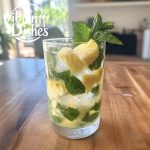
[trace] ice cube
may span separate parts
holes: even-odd
[[[64,63],[57,58],[56,59],[56,63],[55,70],[56,72],[60,72],[65,71],[69,69]]]

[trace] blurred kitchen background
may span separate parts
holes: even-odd
[[[124,46],[119,46],[107,44],[107,57],[114,59],[118,59],[122,60],[125,58],[129,57],[133,59],[150,59],[150,0],[88,0],[28,0],[24,1],[20,0],[0,0],[0,60],[1,64],[6,60],[10,59],[26,57],[27,58],[32,57],[43,58],[42,38],[37,41],[31,43],[27,43],[21,42],[15,39],[7,34],[4,22],[3,15],[6,14],[10,14],[14,8],[21,4],[26,4],[33,3],[37,4],[42,8],[44,12],[49,18],[47,22],[48,31],[49,35],[45,38],[66,37],[72,37],[71,28],[71,22],[76,20],[83,21],[90,25],[94,15],[98,12],[102,15],[105,21],[113,21],[115,28],[111,32],[118,37],[124,42]],[[34,14],[39,13],[34,10],[33,11]]]

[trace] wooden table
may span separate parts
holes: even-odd
[[[134,62],[120,62],[110,61],[106,62],[105,71],[104,88],[103,93],[101,113],[101,125],[98,131],[93,135],[87,138],[80,140],[68,140],[57,135],[52,128],[48,118],[48,112],[46,91],[44,65],[43,60],[29,59],[18,59],[9,61],[0,66],[0,150],[150,150],[150,62],[144,62],[140,61]]]

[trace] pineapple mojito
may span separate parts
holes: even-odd
[[[92,26],[90,27],[86,24],[82,22],[72,22],[73,32],[73,39],[67,38],[49,39],[43,41],[45,62],[46,67],[47,83],[47,88],[49,108],[49,115],[52,122],[53,126],[57,133],[65,137],[73,139],[77,139],[81,138],[86,137],[94,133],[98,129],[100,118],[99,120],[100,113],[101,99],[103,84],[104,70],[105,48],[105,43],[108,42],[112,44],[117,44],[121,45],[122,42],[107,30],[114,28],[112,22],[103,22],[101,16],[97,13],[93,20]]]

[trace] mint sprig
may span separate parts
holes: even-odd
[[[74,22],[72,23],[73,31],[73,36],[74,42],[87,42],[90,38],[94,39],[97,43],[99,46],[101,43],[102,42],[108,42],[112,44],[116,44],[121,45],[123,44],[120,40],[109,32],[107,32],[107,30],[115,28],[114,27],[114,26],[112,22],[103,22],[101,15],[98,12],[93,19],[92,28],[88,27],[85,23],[81,22]]]
[[[69,107],[67,107],[59,103],[58,102],[56,108],[58,108],[60,110],[64,117],[71,121],[75,120],[79,115],[79,111],[76,109]]]

